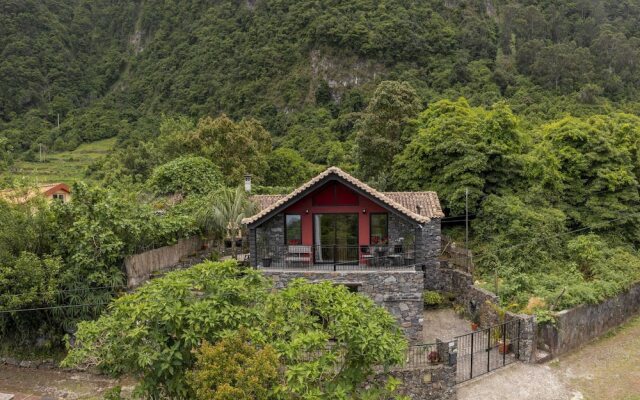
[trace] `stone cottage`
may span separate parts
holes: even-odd
[[[249,232],[250,264],[272,278],[278,288],[295,278],[303,277],[311,281],[327,280],[347,286],[350,290],[363,293],[384,306],[396,317],[411,341],[420,342],[422,328],[421,321],[423,308],[422,295],[425,285],[425,271],[436,265],[440,251],[441,218],[444,216],[436,192],[380,192],[336,167],[331,167],[287,195],[258,195],[251,197],[260,210],[256,214],[244,220]]]

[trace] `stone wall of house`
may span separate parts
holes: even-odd
[[[391,245],[403,243],[403,251],[412,251],[415,249],[416,239],[416,235],[418,227],[417,223],[413,221],[409,221],[398,215],[393,213],[389,213],[388,228],[389,242]]]
[[[441,249],[441,223],[440,219],[433,219],[421,227],[415,222],[411,222],[395,214],[389,213],[389,239],[391,244],[399,243],[401,237],[406,251],[416,251],[416,263],[431,266],[436,266]],[[407,246],[407,242],[413,242],[413,246]]]
[[[281,213],[268,220],[258,228],[250,229],[249,232],[250,256],[250,263],[253,267],[262,265],[262,261],[263,257],[270,256],[275,264],[281,263],[284,252],[285,233],[284,230],[284,214]]]
[[[329,281],[339,284],[357,286],[359,292],[373,299],[376,303],[385,307],[397,320],[411,343],[420,343],[422,339],[422,321],[424,308],[422,295],[424,286],[422,271],[417,271],[413,269],[404,269],[391,271],[341,271],[337,272],[317,271],[296,272],[283,270],[261,270],[265,275],[273,280],[275,288],[279,289],[285,287],[292,279],[303,278],[312,282]]]
[[[403,244],[404,251],[416,249],[416,263],[425,264],[432,266],[437,265],[437,261],[440,254],[441,244],[440,219],[433,219],[421,227],[415,222],[409,221],[394,213],[389,213],[389,241],[390,245]],[[251,256],[251,266],[259,266],[262,262],[264,248],[271,249],[273,264],[278,264],[284,251],[284,214],[280,213],[273,217],[257,228],[249,230],[249,244]],[[407,242],[413,242],[413,246],[407,246]]]
[[[554,357],[563,354],[580,347],[591,340],[622,324],[632,317],[640,314],[640,282],[627,291],[596,305],[583,305],[556,313],[556,325],[540,325],[538,334],[540,345],[543,349],[549,351]]]
[[[437,266],[439,257],[441,252],[441,219],[431,219],[429,222],[424,224],[423,227],[418,229],[418,232],[416,244],[418,259],[424,262],[426,266]]]

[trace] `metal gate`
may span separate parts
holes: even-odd
[[[507,322],[488,328],[476,331],[457,337],[457,383],[466,381],[518,361],[520,353],[521,319],[514,319]]]

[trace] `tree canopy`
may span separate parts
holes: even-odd
[[[269,283],[258,270],[238,268],[234,261],[220,263],[204,263],[185,270],[172,272],[143,286],[135,292],[118,298],[106,313],[97,320],[80,323],[74,345],[65,361],[66,365],[96,365],[109,372],[133,374],[141,380],[137,392],[152,397],[215,399],[227,399],[229,394],[248,389],[243,372],[233,368],[235,362],[258,372],[250,387],[266,395],[260,399],[291,399],[304,398],[331,399],[342,396],[358,399],[371,398],[378,391],[375,385],[364,387],[363,381],[377,365],[387,367],[402,362],[407,344],[393,317],[371,300],[328,282],[313,284],[298,279],[282,291],[269,292]],[[217,354],[229,361],[223,365],[213,354]]]

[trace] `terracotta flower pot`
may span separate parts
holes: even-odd
[[[501,341],[500,341],[498,346],[499,354],[502,354],[509,353],[511,349],[511,344],[508,340],[505,344]]]

